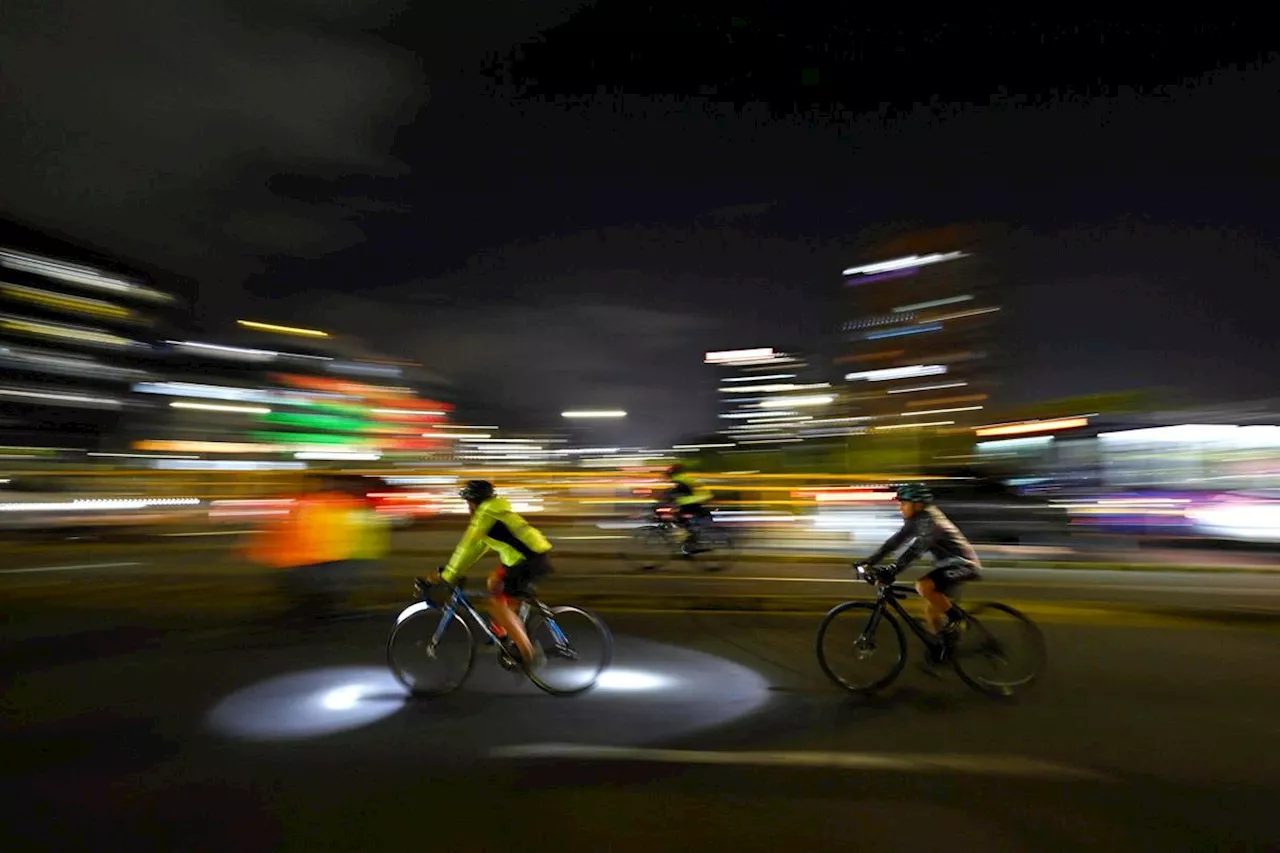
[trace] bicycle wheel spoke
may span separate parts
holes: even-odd
[[[642,527],[633,534],[626,550],[622,555],[623,559],[640,570],[651,570],[660,568],[670,560],[675,547],[661,527]]]
[[[475,652],[470,629],[455,612],[432,608],[421,610],[397,624],[388,641],[387,650],[388,664],[396,678],[415,695],[440,695],[456,689],[467,678],[473,665]]]
[[[612,638],[606,626],[593,614],[577,607],[556,607],[532,617],[527,628],[531,642],[542,649],[546,659],[542,666],[530,675],[535,684],[547,692],[559,695],[567,695],[581,692],[593,687],[612,659]]]
[[[953,662],[960,677],[972,687],[993,696],[1008,697],[1030,686],[1041,673],[1045,658],[1043,638],[1035,624],[1013,608],[998,604],[977,605],[968,612],[964,628],[954,650]]]
[[[820,665],[828,677],[838,685],[853,692],[870,692],[888,685],[899,675],[905,662],[905,639],[897,622],[887,611],[877,611],[873,605],[865,602],[848,602],[830,611],[819,627],[816,642],[816,651]]]

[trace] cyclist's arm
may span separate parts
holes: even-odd
[[[454,550],[441,574],[441,579],[447,583],[453,583],[467,571],[490,548],[484,540],[495,520],[493,515],[480,508],[473,516],[461,540]]]
[[[875,566],[889,554],[895,551],[915,535],[915,527],[909,519],[896,533],[883,543],[877,551],[865,561],[868,565]]]
[[[933,548],[940,534],[938,527],[929,516],[921,514],[915,526],[915,539],[899,556],[896,563],[899,572],[907,568],[923,554]]]

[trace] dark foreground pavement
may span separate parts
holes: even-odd
[[[1260,628],[1045,625],[1052,666],[1035,690],[1015,703],[992,703],[950,677],[936,682],[908,668],[898,686],[874,701],[848,697],[829,687],[812,659],[813,616],[607,613],[619,641],[615,666],[599,690],[570,700],[544,696],[482,654],[471,682],[452,697],[408,703],[382,664],[385,618],[290,630],[232,625],[175,631],[136,618],[125,628],[102,612],[74,633],[8,628],[4,653],[5,820],[0,825],[0,850],[258,851],[279,850],[846,850],[1266,850],[1280,843],[1279,762],[1280,634]]]

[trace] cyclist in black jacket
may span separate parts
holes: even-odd
[[[975,549],[950,519],[935,505],[931,491],[924,484],[910,483],[899,487],[896,494],[905,521],[901,529],[888,540],[860,566],[871,570],[871,576],[887,583],[927,551],[932,557],[935,567],[914,584],[925,603],[925,615],[931,629],[946,639],[953,634],[961,620],[948,595],[961,583],[979,578],[981,565]],[[874,570],[878,562],[905,545],[896,561]]]

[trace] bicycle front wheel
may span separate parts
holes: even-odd
[[[994,697],[1007,698],[1030,687],[1045,667],[1046,653],[1043,635],[1032,621],[1014,608],[999,603],[984,603],[967,610],[960,626],[960,635],[952,649],[952,663],[961,679],[975,689]]]
[[[670,561],[675,549],[674,543],[662,527],[652,525],[639,528],[634,531],[624,551],[621,555],[622,559],[633,567],[642,570],[657,570]]]
[[[699,533],[699,543],[706,548],[694,558],[703,565],[705,571],[724,571],[733,567],[736,555],[736,545],[733,535],[722,525],[712,523],[705,526]]]
[[[836,606],[826,615],[819,626],[816,639],[816,650],[818,661],[824,673],[839,686],[853,693],[871,693],[892,683],[904,668],[906,657],[905,636],[896,619],[885,608],[866,602],[852,601]]]
[[[534,684],[550,694],[564,696],[584,692],[595,685],[612,660],[613,640],[607,625],[593,613],[574,606],[559,606],[534,613],[526,626],[530,642],[545,653],[546,663],[528,675]]]
[[[415,696],[440,696],[457,689],[468,677],[474,664],[475,649],[470,628],[456,612],[438,609],[420,601],[402,611],[388,640],[387,649],[388,664],[395,677]]]

